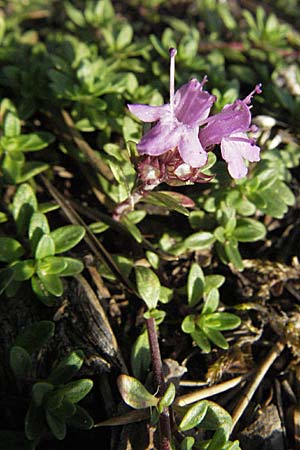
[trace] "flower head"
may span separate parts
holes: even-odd
[[[208,117],[211,108],[216,98],[202,89],[206,81],[205,77],[201,83],[195,78],[188,83],[184,85],[174,93],[174,69],[176,50],[171,48],[170,53],[171,60],[170,69],[170,102],[161,106],[153,106],[138,104],[134,104],[128,105],[129,110],[140,119],[145,122],[152,122],[157,121],[157,124],[144,135],[137,146],[139,153],[152,156],[159,156],[173,149],[178,149],[180,156],[184,162],[193,168],[198,168],[205,165],[207,161],[207,154],[200,142],[198,136],[199,130],[199,126],[205,123]]]
[[[252,96],[256,93],[261,93],[261,85],[257,85],[253,91],[243,100],[237,100],[232,104],[225,106],[221,112],[207,119],[207,124],[200,132],[199,136],[202,146],[206,149],[217,144],[221,144],[221,152],[223,159],[227,162],[230,175],[234,178],[241,178],[245,176],[248,170],[245,164],[244,159],[252,162],[259,161],[260,148],[256,145],[254,140],[248,138],[247,131],[253,131],[253,127],[251,127],[251,119],[250,106]]]

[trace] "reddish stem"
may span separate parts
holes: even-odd
[[[152,318],[146,319],[147,332],[150,345],[150,349],[152,364],[154,379],[156,384],[158,388],[158,394],[162,396],[166,388],[163,376],[162,367],[162,363],[157,333],[156,326],[154,318],[150,317]],[[170,416],[168,408],[164,408],[161,414],[159,419],[160,429],[160,440],[161,450],[171,450],[171,435]]]

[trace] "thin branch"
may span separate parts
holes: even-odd
[[[258,387],[269,369],[274,362],[281,353],[285,347],[285,343],[279,340],[272,348],[265,359],[259,367],[255,375],[253,380],[247,388],[247,392],[245,394],[238,403],[232,415],[233,424],[232,429],[234,428],[247,407]]]
[[[162,363],[159,345],[158,341],[157,332],[156,326],[154,318],[150,317],[149,319],[146,319],[146,323],[148,336],[150,347],[151,358],[154,378],[156,384],[158,388],[158,393],[161,397],[164,394],[166,387],[163,376],[162,367]],[[160,438],[161,450],[171,450],[171,435],[170,414],[168,408],[164,408],[159,418],[160,430]]]

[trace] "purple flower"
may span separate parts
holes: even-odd
[[[199,126],[205,123],[215,99],[215,97],[202,90],[203,86],[206,81],[205,77],[201,83],[196,79],[193,79],[188,83],[184,85],[174,94],[174,62],[176,51],[173,49],[170,50],[171,61],[170,78],[170,103],[159,106],[153,106],[138,104],[134,104],[128,105],[129,110],[140,119],[145,122],[152,122],[157,121],[157,124],[146,133],[138,144],[137,148],[140,154],[155,156],[162,155],[170,150],[178,148],[182,160],[192,168],[197,168],[205,165],[207,161],[207,154],[199,140]]]
[[[260,148],[256,145],[254,140],[247,137],[247,132],[254,130],[251,126],[251,120],[250,105],[252,96],[256,93],[261,93],[261,85],[257,85],[253,91],[243,100],[237,100],[232,104],[225,106],[221,112],[207,119],[207,125],[200,131],[199,136],[202,146],[206,149],[217,144],[221,144],[221,152],[223,159],[227,162],[230,175],[234,178],[242,178],[247,174],[248,170],[245,164],[244,159],[252,162],[259,161]]]

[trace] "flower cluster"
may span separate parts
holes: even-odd
[[[138,104],[127,105],[132,114],[145,122],[156,122],[155,126],[145,133],[141,140],[137,145],[138,152],[144,156],[138,166],[139,177],[148,191],[163,181],[172,184],[183,182],[200,182],[207,181],[207,177],[199,169],[204,167],[207,161],[207,152],[213,149],[216,144],[220,144],[222,157],[227,162],[229,174],[234,178],[240,178],[245,176],[248,170],[245,161],[253,162],[259,160],[260,149],[253,139],[248,138],[247,132],[255,130],[251,123],[251,101],[253,94],[261,92],[261,86],[257,85],[253,91],[243,100],[237,100],[232,104],[226,105],[221,112],[210,116],[210,111],[217,98],[202,89],[206,81],[206,77],[200,82],[194,78],[174,92],[175,49],[170,49],[170,102],[161,106],[153,106]]]

